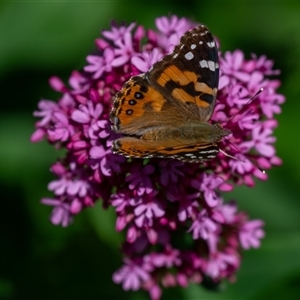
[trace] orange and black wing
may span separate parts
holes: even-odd
[[[167,55],[160,61],[154,64],[150,71],[145,74],[151,84],[155,89],[163,94],[166,98],[171,99],[192,117],[192,115],[204,122],[208,121],[212,114],[215,105],[219,76],[219,70],[217,46],[212,34],[204,25],[199,26],[185,33],[182,37],[179,44],[175,47],[173,52]]]

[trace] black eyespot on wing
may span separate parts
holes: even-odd
[[[144,95],[143,94],[139,92],[135,92],[134,97],[137,99],[143,99],[144,97]]]
[[[140,91],[146,93],[148,91],[148,87],[146,86],[141,86],[140,89]]]
[[[128,101],[129,105],[133,105],[137,104],[137,101],[133,99],[132,99]]]

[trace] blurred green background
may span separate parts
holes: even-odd
[[[189,17],[206,24],[220,40],[222,51],[240,48],[249,56],[252,52],[275,60],[275,68],[281,69],[282,86],[279,91],[287,97],[282,114],[277,116],[279,127],[276,131],[278,155],[283,159],[283,165],[268,172],[270,180],[258,183],[254,189],[240,188],[226,197],[238,199],[239,208],[248,211],[251,217],[265,219],[267,235],[260,249],[246,251],[236,283],[227,285],[221,293],[208,292],[195,285],[184,290],[178,289],[166,291],[162,299],[299,299],[300,287],[300,198],[299,193],[300,163],[299,154],[300,86],[300,1],[152,1],[47,2],[0,2],[0,80],[1,90],[0,131],[0,177],[1,199],[0,220],[1,224],[0,287],[0,299],[147,299],[147,295],[142,292],[123,292],[120,286],[113,283],[111,279],[112,273],[122,264],[118,246],[122,236],[114,233],[114,216],[112,211],[103,212],[100,205],[85,211],[75,218],[73,225],[65,229],[51,225],[48,220],[50,208],[39,204],[40,197],[51,195],[47,190],[47,183],[53,178],[49,172],[49,166],[60,155],[44,142],[32,145],[29,141],[36,120],[31,116],[40,98],[57,99],[58,95],[48,87],[48,78],[55,74],[66,80],[73,69],[80,69],[85,63],[85,56],[94,49],[94,40],[102,29],[108,28],[112,19],[130,22],[134,20],[154,29],[154,19],[159,16],[173,14]]]

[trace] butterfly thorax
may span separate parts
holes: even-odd
[[[194,123],[184,124],[180,126],[174,127],[167,127],[167,126],[150,129],[144,133],[141,137],[141,139],[145,140],[162,141],[173,140],[173,141],[177,140],[182,143],[191,144],[207,144],[216,143],[221,141],[223,137],[228,135],[232,132],[228,129],[224,129],[219,123],[213,124],[206,123]]]

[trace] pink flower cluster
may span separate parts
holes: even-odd
[[[75,215],[85,208],[93,205],[98,200],[103,201],[104,207],[113,206],[117,215],[116,231],[126,231],[126,239],[122,246],[124,264],[113,276],[114,281],[123,285],[124,290],[146,289],[153,299],[160,299],[163,287],[181,286],[185,287],[190,283],[204,283],[208,279],[217,284],[224,279],[232,280],[241,262],[241,249],[258,248],[264,235],[262,220],[250,220],[245,212],[239,212],[235,203],[224,203],[220,193],[230,191],[237,185],[254,186],[254,177],[266,180],[268,176],[261,172],[281,163],[275,152],[273,130],[278,125],[273,115],[280,113],[280,105],[285,101],[284,97],[276,92],[281,82],[270,77],[279,73],[272,69],[273,63],[264,56],[245,59],[241,50],[220,54],[220,78],[218,100],[212,120],[219,122],[233,132],[219,147],[240,160],[233,159],[221,153],[215,159],[204,164],[186,164],[173,160],[154,159],[148,160],[134,159],[128,160],[121,156],[112,154],[110,149],[112,142],[117,136],[110,128],[109,115],[114,95],[131,76],[147,71],[155,62],[171,51],[185,32],[196,25],[187,19],[173,16],[156,18],[157,31],[147,30],[133,23],[128,26],[113,24],[111,30],[103,31],[102,37],[96,40],[97,53],[87,56],[88,65],[81,71],[75,71],[71,74],[68,87],[57,76],[50,79],[51,88],[62,94],[57,101],[42,99],[33,115],[39,118],[31,138],[32,143],[46,138],[54,147],[66,149],[65,156],[51,166],[51,171],[57,179],[49,183],[48,188],[54,194],[53,198],[42,198],[42,203],[52,206],[51,222],[56,225],[68,226]],[[260,88],[265,89],[252,102],[246,103]]]

